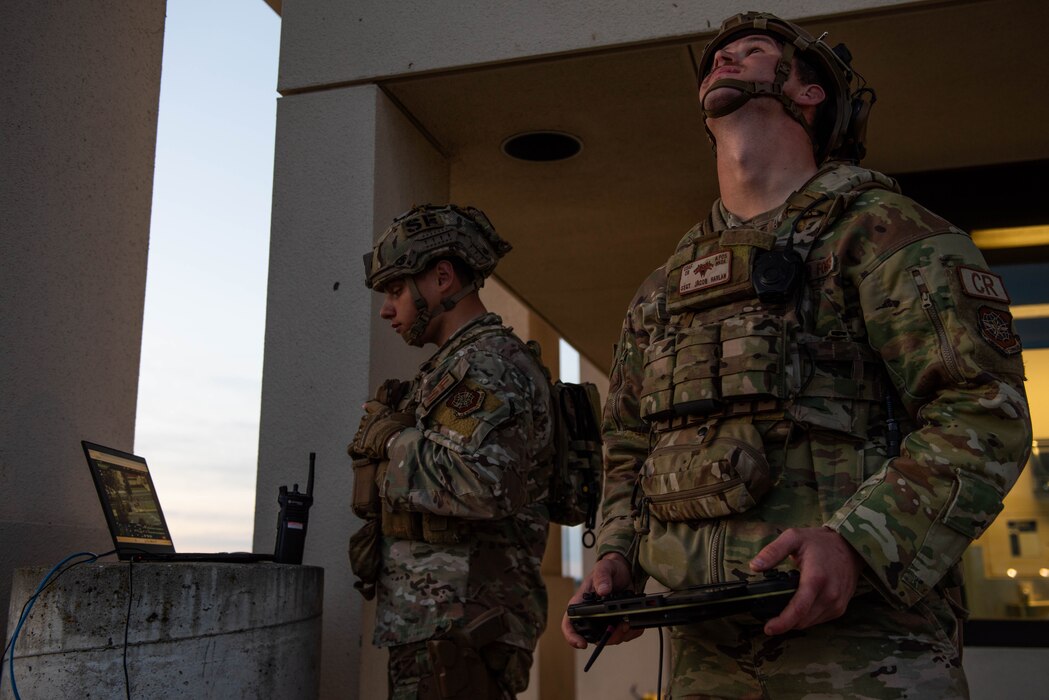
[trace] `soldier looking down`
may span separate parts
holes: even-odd
[[[799,587],[783,612],[767,621],[743,614],[672,628],[672,698],[745,697],[969,697],[960,657],[959,559],[967,545],[990,525],[1026,461],[1032,439],[1019,341],[1014,331],[1007,293],[967,234],[900,194],[891,178],[856,166],[864,154],[864,132],[873,94],[851,69],[848,51],[814,39],[798,26],[766,13],[745,13],[728,19],[701,56],[699,96],[706,128],[715,149],[720,195],[706,218],[685,234],[668,261],[645,280],[629,307],[616,350],[604,414],[605,482],[597,564],[572,600],[619,591],[652,577],[667,588],[752,579],[773,568],[799,570]],[[561,630],[571,646],[586,648],[565,617]],[[611,644],[638,635],[621,624]]]
[[[351,540],[350,555],[359,588],[368,599],[377,593],[376,646],[389,648],[389,685],[391,698],[504,698],[525,690],[537,637],[545,626],[547,597],[539,569],[546,542],[549,518],[544,499],[550,481],[552,432],[549,379],[534,353],[482,305],[477,290],[511,246],[498,236],[486,216],[478,209],[425,205],[398,217],[365,257],[366,285],[385,296],[380,315],[411,345],[435,344],[439,348],[410,383],[388,379],[365,405],[365,413],[349,450],[355,467],[354,511],[367,522]]]

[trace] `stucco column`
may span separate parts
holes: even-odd
[[[89,549],[101,554],[112,546],[80,445],[82,438],[132,451],[134,434],[165,11],[164,0],[116,3],[93,0],[0,3],[0,397],[0,628],[5,628],[12,572],[21,566],[52,565],[71,553]]]
[[[317,453],[314,501],[309,520],[304,563],[325,567],[321,692],[323,698],[350,697],[358,687],[363,698],[385,695],[385,658],[370,646],[371,609],[364,613],[363,600],[353,587],[346,551],[349,536],[360,524],[350,510],[352,471],[346,449],[361,417],[361,405],[382,378],[411,377],[426,354],[411,350],[376,317],[378,296],[364,287],[362,255],[371,249],[373,238],[397,215],[413,204],[447,199],[447,165],[433,148],[374,85],[367,85],[282,97],[278,103],[274,187],[254,540],[255,551],[271,550],[275,539],[278,486],[297,482],[304,488],[310,451]]]

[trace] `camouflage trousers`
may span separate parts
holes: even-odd
[[[388,682],[390,700],[437,700],[441,698],[426,641],[389,647]],[[488,670],[490,685],[487,695],[473,695],[462,700],[498,700],[511,699],[527,688],[533,654],[523,649],[500,643],[494,643],[484,648],[481,653]]]
[[[774,637],[763,635],[763,623],[752,616],[737,616],[671,629],[672,687],[668,699],[687,700],[722,698],[802,699],[859,698],[916,698],[941,700],[969,698],[967,682],[961,666],[960,624],[947,600],[934,593],[907,611],[893,608],[878,593],[867,593],[854,599],[842,618],[810,628]]]

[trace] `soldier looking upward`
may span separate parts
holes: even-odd
[[[484,307],[477,290],[511,246],[498,236],[484,213],[472,208],[425,205],[398,217],[365,257],[366,285],[385,296],[380,315],[410,344],[439,346],[412,381],[387,380],[369,402],[349,451],[355,466],[354,511],[367,522],[351,540],[351,562],[365,597],[378,596],[374,644],[389,648],[389,681],[391,698],[504,698],[525,690],[537,638],[545,625],[547,601],[540,570],[550,520],[543,500],[549,482],[552,433],[549,379],[532,351]]]
[[[668,588],[759,578],[771,568],[800,570],[799,588],[781,614],[766,621],[744,614],[672,628],[672,695],[675,699],[719,697],[969,697],[960,659],[959,557],[993,520],[1027,459],[1032,438],[1019,341],[1013,328],[1008,295],[967,234],[900,194],[891,178],[856,166],[864,154],[865,122],[874,97],[849,66],[852,57],[771,14],[747,13],[728,19],[701,56],[699,98],[716,155],[720,196],[707,217],[686,234],[668,260],[645,281],[630,304],[615,355],[604,416],[605,482],[597,564],[572,601],[636,586],[649,576]],[[565,617],[561,629],[571,646],[586,648]],[[610,642],[627,641],[638,633],[621,626]]]

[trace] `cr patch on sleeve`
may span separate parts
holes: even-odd
[[[1009,305],[1011,301],[1000,276],[985,270],[975,269],[960,265],[957,269],[963,292],[970,297],[1000,302]]]

